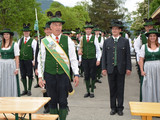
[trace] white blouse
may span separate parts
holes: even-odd
[[[142,45],[140,52],[140,57],[144,58],[145,56],[145,45]],[[154,50],[150,49],[147,44],[147,48],[149,52],[158,52],[159,51],[159,47],[158,47]]]
[[[16,41],[14,44],[14,56],[19,56],[20,55],[19,51],[20,53],[18,43]],[[7,48],[2,48],[2,50],[8,50],[12,47],[10,46]]]

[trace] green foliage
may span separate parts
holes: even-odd
[[[22,34],[23,23],[30,23],[31,25],[31,29],[33,30],[34,23],[35,19],[35,8],[37,8],[39,18],[41,18],[41,14],[43,13],[40,13],[41,9],[39,6],[41,5],[35,1],[37,0],[1,0],[0,9],[0,29],[6,28],[10,28],[12,31],[16,31],[20,34]]]
[[[56,11],[61,11],[62,15],[62,19],[65,20],[65,24],[63,25],[63,29],[71,29],[75,30],[74,29],[79,27],[80,28],[82,29],[85,24],[85,21],[90,20],[88,13],[82,5],[78,5],[74,7],[66,7],[61,4],[57,2],[53,2],[51,5],[51,6],[47,11],[46,9],[46,14],[49,11],[53,12],[54,15]]]
[[[150,12],[149,10],[150,15],[150,17],[159,6],[160,8],[160,0],[153,0],[150,5]]]
[[[120,6],[120,4],[123,2],[120,0],[92,0],[92,4],[93,5],[89,6],[89,14],[91,19],[94,24],[99,26],[102,29],[109,29],[110,25],[112,19],[123,19],[124,13],[123,15],[125,9]]]

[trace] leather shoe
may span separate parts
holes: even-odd
[[[90,98],[94,98],[94,93],[90,93]]]
[[[102,81],[97,79],[95,82],[98,83],[102,83]]]
[[[37,84],[33,87],[36,88],[40,87],[39,84]]]
[[[21,96],[27,95],[28,92],[27,91],[23,91],[21,94]]]
[[[30,96],[32,95],[30,90],[29,89],[27,95]]]
[[[49,108],[47,108],[42,112],[45,113],[49,113]]]
[[[110,113],[110,115],[115,115],[116,114],[116,110],[114,110],[112,109]]]
[[[90,96],[90,93],[86,93],[84,96],[84,98],[86,98]]]
[[[119,116],[123,116],[123,111],[119,111],[117,112]]]

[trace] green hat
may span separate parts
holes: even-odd
[[[147,37],[151,34],[155,34],[159,37],[160,37],[160,33],[155,30],[157,29],[150,29],[149,32],[148,32],[145,34]]]
[[[92,30],[94,31],[102,31],[97,27]]]
[[[11,37],[12,36],[15,34],[9,29],[6,28],[4,29],[0,32],[1,36],[2,35],[5,33],[10,33]]]
[[[152,18],[147,19],[146,17],[144,20],[144,23],[145,21],[144,26],[150,26],[151,25],[152,26],[156,23],[154,23]]]
[[[91,22],[86,22],[84,28],[84,29],[89,28],[94,28],[94,27]]]
[[[24,22],[22,31],[31,31],[30,27],[30,23],[27,24],[27,26]]]
[[[51,17],[50,21],[46,22],[50,25],[52,22],[59,22],[63,24],[66,22],[62,20],[61,17],[62,15],[60,11],[57,11],[54,16],[53,14],[50,10],[48,13],[47,11],[47,16],[50,16]]]
[[[71,30],[68,30],[64,29],[63,32],[63,34],[71,34]]]
[[[111,23],[111,24],[110,28],[115,27],[123,28],[123,25],[121,21],[116,20],[112,20]]]
[[[76,36],[72,36],[71,38],[72,40],[76,40],[77,42],[77,40]]]
[[[81,33],[80,28],[76,28],[75,32],[76,30],[76,34],[80,34]]]
[[[50,24],[49,26],[48,21],[45,26],[46,27],[42,27],[45,28],[43,29],[50,28]]]
[[[95,34],[95,32],[96,31],[92,30],[91,34]]]

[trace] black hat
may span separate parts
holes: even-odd
[[[112,20],[111,23],[111,24],[110,28],[115,27],[123,28],[123,23],[120,21],[116,20]]]
[[[84,28],[86,29],[87,28],[94,28],[94,27],[91,22],[86,21],[85,24]]]
[[[30,23],[26,24],[24,22],[22,31],[31,31],[30,27]]]
[[[2,35],[5,33],[10,33],[11,36],[15,35],[14,34],[10,29],[6,28],[4,29],[0,32],[1,36]]]
[[[59,22],[63,24],[66,22],[62,20],[61,17],[62,15],[60,11],[57,11],[54,16],[53,14],[50,10],[48,13],[47,11],[47,16],[51,18],[50,21],[46,22],[50,25],[52,22]]]
[[[146,17],[144,20],[144,23],[145,21],[144,26],[150,26],[151,25],[152,26],[156,23],[154,23],[152,18],[147,19]]]

